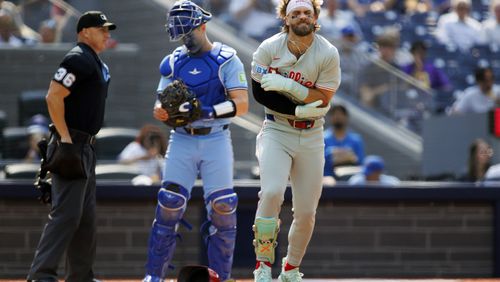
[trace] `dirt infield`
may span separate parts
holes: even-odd
[[[489,279],[304,279],[304,282],[324,282],[328,281],[337,282],[500,282],[500,278],[493,278]],[[107,282],[137,282],[141,280],[139,279],[134,280],[130,279],[104,279],[100,281]],[[0,280],[0,282],[24,282],[25,280]],[[238,282],[251,282],[254,280],[244,279],[237,279]],[[167,282],[175,282],[175,280],[164,280]],[[62,279],[60,282],[64,282]],[[273,281],[277,281],[276,279]]]

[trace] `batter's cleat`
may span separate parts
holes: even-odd
[[[159,277],[150,275],[146,275],[142,281],[143,282],[164,282],[164,279],[163,279]]]
[[[265,263],[261,262],[258,268],[254,270],[253,275],[254,273],[254,281],[257,282],[272,282],[272,276],[271,267],[267,266]]]
[[[282,269],[278,279],[279,282],[301,282],[303,281],[302,277],[303,275],[304,274],[299,272],[299,267],[297,267],[291,270],[285,271],[286,257],[282,259]]]

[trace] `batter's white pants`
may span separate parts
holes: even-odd
[[[289,126],[266,120],[257,138],[256,147],[256,154],[260,168],[261,189],[259,193],[259,201],[255,217],[273,217],[278,218],[284,198],[284,194],[290,178],[293,198],[293,221],[288,236],[288,243],[287,260],[289,264],[296,266],[300,265],[314,228],[316,211],[322,190],[322,181],[324,162],[324,143],[322,126],[306,130],[297,130]]]

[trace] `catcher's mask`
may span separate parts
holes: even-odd
[[[180,282],[220,282],[220,279],[217,273],[213,270],[205,266],[199,265],[190,265],[182,268],[179,272],[177,281]]]
[[[175,41],[181,40],[185,36],[192,32],[194,29],[202,24],[208,22],[212,18],[212,14],[204,10],[200,7],[194,3],[190,1],[183,0],[175,2],[167,17],[167,22],[166,27],[169,34],[170,40]]]

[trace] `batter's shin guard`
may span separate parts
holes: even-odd
[[[223,189],[215,192],[209,195],[206,200],[209,222],[208,235],[206,239],[208,250],[208,254],[209,266],[219,274],[221,282],[231,278],[231,272],[237,229],[237,219],[236,212],[238,200],[237,194],[231,189]]]
[[[279,231],[279,219],[275,218],[256,217],[253,227],[255,238],[253,242],[255,248],[256,258],[257,261],[261,261],[268,262],[273,264],[275,259],[275,249],[278,243],[277,238]]]
[[[152,228],[149,240],[148,254],[148,258],[146,266],[146,276],[143,281],[162,281],[165,277],[176,246],[177,230],[178,224],[184,213],[189,197],[188,190],[181,186],[173,183],[164,183],[158,194],[158,203]]]

